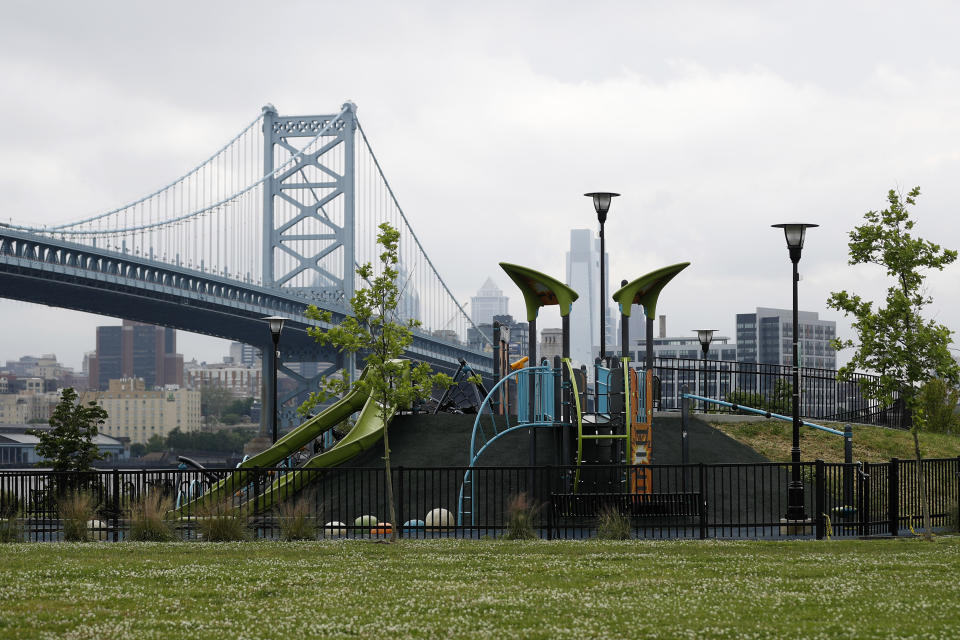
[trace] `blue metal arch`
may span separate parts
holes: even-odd
[[[514,425],[500,431],[496,431],[496,422],[493,423],[494,431],[493,437],[485,441],[480,448],[476,449],[478,432],[483,435],[481,419],[484,415],[485,407],[492,414],[491,402],[497,392],[511,380],[517,380],[519,385],[519,379],[524,376],[533,376],[541,378],[538,391],[542,398],[544,386],[542,379],[560,374],[550,366],[539,366],[523,368],[512,372],[497,382],[489,392],[478,410],[471,437],[469,469],[465,472],[458,496],[457,522],[459,526],[463,524],[464,503],[464,489],[469,483],[470,489],[470,506],[471,524],[475,524],[475,511],[474,507],[475,497],[472,481],[472,470],[479,458],[487,448],[503,435],[525,429],[541,427],[557,427],[556,416],[551,416],[552,420],[534,420],[535,416],[528,416],[529,421]],[[546,415],[542,410],[541,416]],[[551,379],[551,390],[553,382]]]

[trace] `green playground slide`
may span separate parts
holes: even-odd
[[[389,411],[386,423],[382,419],[379,403],[372,398],[368,398],[351,432],[329,450],[314,456],[302,466],[287,472],[272,482],[270,486],[257,498],[248,500],[242,508],[242,513],[247,515],[270,508],[279,500],[292,497],[312,480],[317,477],[317,473],[303,470],[335,467],[349,461],[381,440],[384,429],[394,415],[394,411]]]
[[[269,468],[278,466],[289,456],[310,443],[327,431],[347,419],[350,415],[363,408],[368,399],[366,394],[354,388],[342,398],[317,415],[309,419],[279,439],[271,447],[241,463],[237,468],[242,469]],[[200,505],[209,505],[230,495],[247,484],[249,477],[243,473],[231,473],[230,475],[212,486],[204,495],[181,507],[178,511],[194,511]],[[332,453],[340,444],[352,439],[352,435],[357,429],[358,424],[347,436],[327,453]],[[365,368],[360,377],[367,375]]]

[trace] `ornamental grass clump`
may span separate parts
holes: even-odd
[[[606,540],[626,540],[631,538],[631,524],[629,518],[623,514],[613,506],[607,506],[601,512],[597,520],[597,537]]]
[[[525,493],[511,495],[508,501],[506,510],[508,519],[507,527],[503,537],[509,540],[526,540],[538,538],[533,525],[539,510]]]
[[[293,541],[312,540],[316,539],[317,533],[315,519],[311,514],[311,500],[305,496],[294,500],[285,500],[279,504],[281,539],[285,541]]]
[[[126,539],[130,541],[163,542],[172,541],[175,537],[173,529],[167,515],[171,511],[173,504],[169,497],[147,495],[140,498],[132,505],[130,517],[130,529]]]
[[[226,500],[206,505],[198,510],[198,516],[196,521],[198,531],[202,540],[210,542],[218,542],[241,541],[247,539],[248,535],[246,519],[233,506],[230,501]]]
[[[87,542],[90,538],[89,522],[94,514],[94,500],[92,494],[81,492],[68,494],[58,501],[58,508],[63,528],[63,540],[69,542]]]
[[[14,542],[18,542],[22,541],[23,535],[22,528],[19,521],[21,514],[21,504],[17,495],[12,492],[7,491],[0,494],[0,543]]]

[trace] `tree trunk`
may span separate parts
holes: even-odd
[[[392,471],[390,457],[390,451],[388,431],[388,421],[389,419],[387,405],[384,401],[380,408],[381,418],[383,422],[383,432],[384,454],[386,481],[386,488],[388,503],[389,520],[391,524],[390,540],[391,544],[397,540],[400,524],[396,522],[396,511],[392,479]]]
[[[925,479],[925,475],[919,441],[918,431],[915,426],[911,428],[915,447],[915,456],[917,467],[917,474],[920,496],[922,520],[924,531],[924,537],[927,541],[932,540],[932,525],[930,515],[929,501]]]

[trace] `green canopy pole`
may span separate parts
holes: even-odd
[[[644,419],[636,424],[631,420],[629,444],[630,448],[629,463],[633,465],[649,463],[652,444],[652,416],[653,336],[653,322],[656,315],[656,304],[661,291],[679,272],[689,266],[690,262],[683,262],[658,269],[628,283],[624,283],[612,297],[620,306],[622,316],[621,320],[624,326],[628,325],[633,304],[642,305],[646,318],[646,355]],[[648,492],[650,487],[646,482],[645,473],[641,483],[641,473],[633,473],[634,480],[631,488],[633,493]],[[628,330],[622,329],[624,338],[629,339]],[[625,346],[624,353],[628,352]]]
[[[558,305],[564,322],[564,348],[567,354],[569,350],[569,324],[568,317],[573,303],[579,296],[574,290],[558,280],[547,275],[526,267],[509,263],[501,262],[500,266],[520,289],[524,299],[529,327],[530,339],[529,367],[537,366],[536,353],[536,320],[540,307]],[[529,381],[528,406],[529,418],[532,422],[535,409],[535,376],[531,375]],[[536,429],[530,429],[530,465],[536,466]]]

